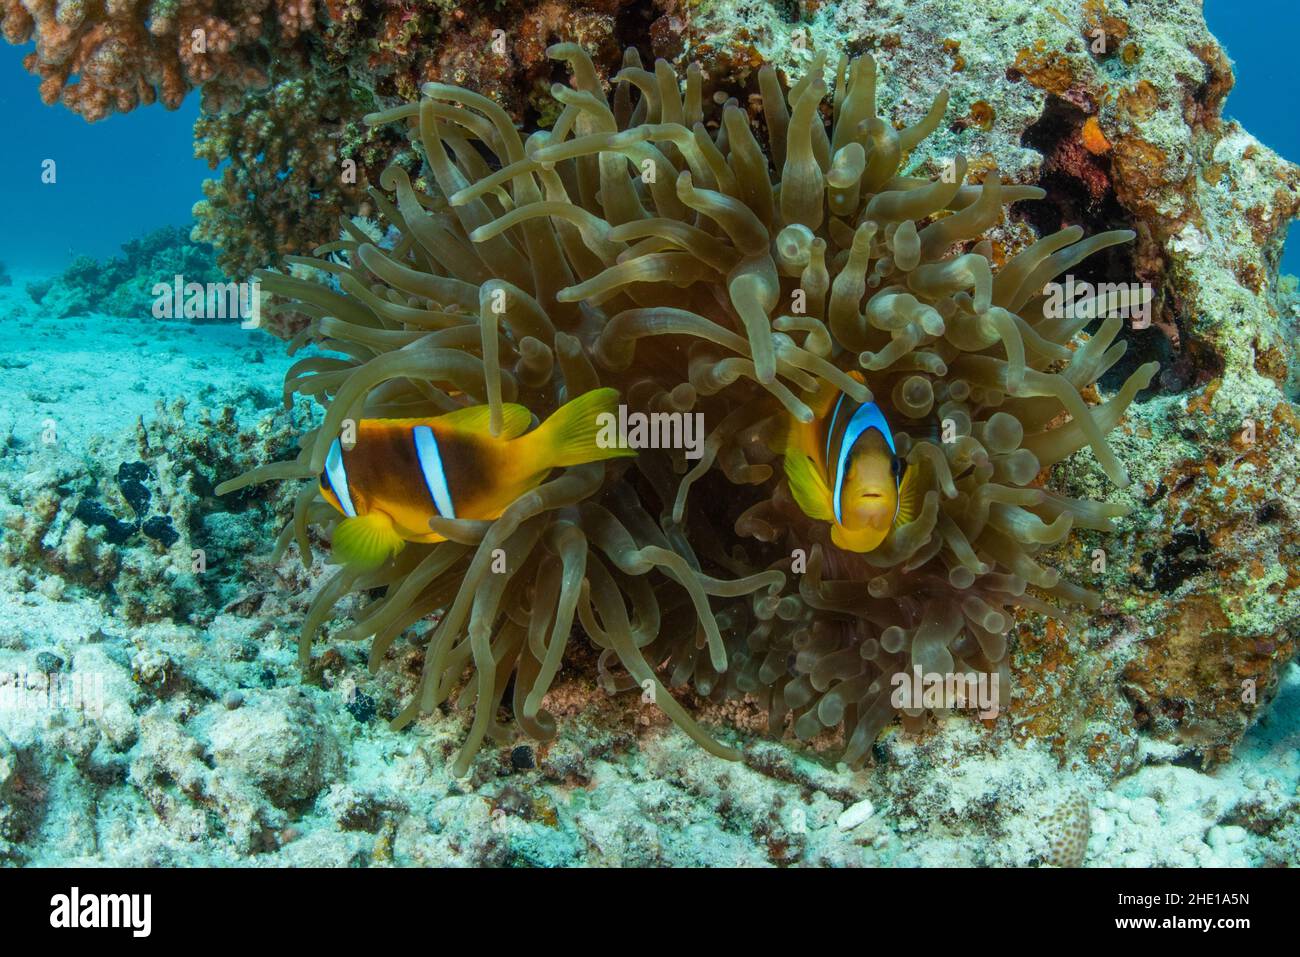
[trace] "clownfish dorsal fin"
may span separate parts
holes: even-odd
[[[919,463],[907,466],[898,491],[898,506],[895,524],[900,525],[914,521],[920,513],[923,500],[923,483],[921,479],[921,467]]]
[[[819,473],[812,459],[797,449],[791,449],[784,457],[785,471],[792,495],[800,509],[810,518],[821,521],[833,521],[830,492],[823,477]]]
[[[780,430],[774,451],[796,452],[802,447],[809,452],[816,447],[818,435],[824,426],[824,422],[831,413],[843,395],[842,391],[825,381],[820,381],[815,389],[802,393],[801,398],[813,413],[809,422],[802,422],[787,414],[783,429]]]
[[[364,570],[376,568],[404,547],[405,542],[395,529],[391,518],[382,511],[371,511],[364,515],[346,519],[335,528],[332,537],[332,556],[336,563]]]
[[[803,396],[805,402],[813,412],[815,420],[823,418],[829,414],[832,408],[842,395],[842,391],[828,382],[821,380],[816,388]]]
[[[524,433],[532,422],[532,415],[526,407],[518,404],[509,403],[503,405],[502,430],[500,436],[492,436],[490,429],[490,407],[486,405],[468,407],[437,417],[436,421],[443,427],[466,433],[472,433],[480,436],[505,440],[516,438]]]

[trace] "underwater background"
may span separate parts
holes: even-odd
[[[323,584],[320,566],[267,558],[294,503],[290,491],[214,493],[219,484],[266,462],[290,459],[315,412],[281,405],[292,316],[270,330],[156,312],[155,283],[245,280],[274,241],[303,222],[269,203],[229,204],[206,221],[222,250],[190,236],[204,183],[229,169],[194,156],[201,92],[88,121],[62,104],[45,105],[24,62],[35,42],[0,44],[0,172],[6,228],[0,236],[0,376],[0,861],[10,865],[1055,866],[1268,866],[1300,864],[1300,637],[1299,350],[1300,232],[1282,241],[1300,201],[1300,126],[1293,117],[1300,81],[1290,57],[1300,4],[1279,0],[1118,0],[1056,3],[918,3],[552,3],[538,6],[324,4],[293,30],[360,47],[337,23],[382,22],[377,48],[406,66],[425,38],[446,45],[412,71],[451,82],[483,80],[465,61],[498,17],[523,18],[532,47],[574,39],[600,50],[602,77],[629,39],[684,68],[702,50],[725,97],[756,88],[756,63],[776,63],[791,80],[806,60],[794,37],[805,29],[819,48],[872,49],[883,65],[882,101],[916,119],[942,81],[956,89],[941,141],[986,157],[1077,198],[1028,220],[1040,233],[1082,219],[1089,233],[1132,227],[1144,246],[1125,266],[1157,284],[1167,311],[1086,398],[1100,402],[1146,361],[1162,364],[1112,441],[1134,480],[1101,611],[1061,626],[1026,610],[1012,629],[1013,706],[996,722],[949,715],[921,736],[890,726],[859,761],[837,763],[833,741],[768,733],[766,709],[693,690],[684,697],[693,716],[741,752],[738,762],[716,758],[673,723],[599,687],[598,650],[575,651],[546,698],[559,733],[542,747],[528,737],[486,744],[466,776],[451,773],[470,718],[448,704],[400,733],[388,729],[421,669],[414,650],[399,643],[386,670],[372,676],[361,642],[320,642],[308,681],[299,674],[298,632]],[[1107,503],[1116,494],[1085,449],[1052,469],[1053,488]],[[300,78],[275,81],[296,136],[337,105]],[[373,83],[351,62],[356,115],[401,103],[400,70],[376,69]],[[211,157],[275,113],[262,102],[246,114],[233,109],[203,135]],[[525,124],[542,119],[545,88],[568,73],[548,67],[512,77]],[[1085,72],[1087,25],[1138,47]],[[384,240],[366,197],[343,189],[321,205],[360,214],[355,228]],[[293,177],[290,169],[252,183],[268,199]],[[1216,41],[1231,60],[1235,87],[1224,95]],[[378,184],[372,140],[352,153]],[[5,0],[7,26],[41,5]],[[1088,540],[1063,546],[1057,560],[1083,562]],[[1140,119],[1124,129],[1111,115],[1116,99]],[[238,162],[255,165],[270,145],[245,149]],[[224,13],[225,3],[181,4]]]
[[[35,93],[35,80],[22,69],[22,60],[33,44],[0,47],[0,116],[11,133],[10,148],[0,158],[0,178],[10,185],[7,214],[28,228],[9,232],[0,242],[0,259],[14,269],[37,272],[61,270],[78,254],[101,258],[115,254],[122,243],[156,227],[191,223],[191,207],[203,197],[198,184],[210,175],[207,163],[193,158],[192,129],[199,112],[198,99],[190,96],[176,111],[138,110],[89,126],[68,111],[45,109]],[[1300,31],[1300,5],[1283,0],[1205,0],[1205,22],[1233,59],[1236,84],[1224,110],[1286,159],[1300,162],[1300,124],[1294,123],[1284,105],[1292,102],[1300,83],[1288,62],[1288,38]],[[63,175],[59,190],[33,190],[19,187],[49,155],[61,156]],[[1300,275],[1300,244],[1293,238],[1286,246],[1282,271]],[[81,222],[86,228],[68,229],[71,222]]]

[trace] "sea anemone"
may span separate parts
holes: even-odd
[[[1077,226],[1040,239],[995,271],[986,232],[1001,222],[1006,204],[1044,196],[1039,188],[1004,184],[995,169],[970,186],[960,157],[934,180],[900,173],[911,151],[941,123],[946,93],[918,123],[899,129],[877,116],[873,59],[839,60],[829,109],[821,59],[786,92],[770,66],[758,74],[767,148],[754,135],[760,124],[735,101],[705,103],[701,70],[691,66],[683,83],[665,60],[648,70],[631,50],[608,98],[586,53],[567,43],[549,51],[571,67],[573,85],[552,87],[560,108],[554,127],[522,137],[501,107],[472,91],[430,82],[420,101],[367,117],[370,124],[407,122],[426,166],[424,189],[394,165],[371,195],[397,239],[380,245],[344,220],[345,237],[302,263],[327,272],[327,283],[263,273],[262,285],[312,321],[290,344],[321,347],[290,369],[284,391],[313,397],[325,410],[321,425],[303,436],[297,459],[258,467],[218,491],[274,479],[308,479],[277,550],[294,540],[310,564],[309,525],[329,531],[340,516],[320,500],[315,479],[347,419],[436,415],[466,404],[522,403],[542,421],[568,397],[612,385],[634,412],[702,413],[709,434],[697,462],[680,449],[642,449],[635,459],[570,467],[514,502],[496,522],[433,521],[449,542],[408,546],[376,571],[338,568],[313,600],[301,632],[301,662],[309,664],[312,639],[347,594],[378,592],[333,639],[371,641],[372,670],[403,631],[422,628],[423,678],[398,727],[454,697],[475,716],[453,770],[462,775],[485,739],[552,738],[556,722],[542,707],[577,623],[599,651],[599,683],[608,691],[639,688],[706,749],[732,758],[667,690],[688,685],[698,697],[748,696],[768,713],[771,729],[806,739],[837,728],[842,760],[862,764],[876,735],[901,712],[909,727],[923,723],[927,703],[893,696],[893,676],[912,672],[998,674],[1008,700],[1008,631],[1019,608],[1054,614],[1056,601],[1095,606],[1098,599],[1034,558],[1078,528],[1109,530],[1122,507],[1069,498],[1041,486],[1046,468],[1087,445],[1115,484],[1128,479],[1104,437],[1156,370],[1143,365],[1109,401],[1090,407],[1080,395],[1124,354],[1115,317],[1077,344],[1093,310],[1049,311],[1043,286],[1097,250],[1132,238],[1125,230],[1085,238]],[[921,514],[866,555],[843,552],[793,504],[777,463],[785,423],[813,416],[805,398],[822,382],[889,409],[899,454],[925,477]]]

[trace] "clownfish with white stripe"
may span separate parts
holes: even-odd
[[[428,418],[358,420],[354,445],[346,449],[336,437],[329,448],[319,487],[322,497],[346,517],[334,530],[332,545],[335,562],[361,568],[375,568],[410,542],[432,543],[446,540],[429,528],[430,518],[493,520],[521,495],[539,485],[553,469],[637,454],[629,448],[601,448],[597,442],[599,415],[616,411],[619,393],[611,388],[593,390],[568,402],[531,432],[532,414],[522,405],[504,404],[501,435],[491,435],[489,406],[475,406]]]
[[[790,418],[784,449],[784,469],[793,498],[801,510],[812,519],[830,523],[832,543],[842,549],[863,554],[878,548],[894,527],[914,520],[919,513],[922,497],[920,470],[906,465],[897,453],[892,432],[881,409],[873,402],[857,403],[842,391],[824,387],[811,397],[814,419],[806,424]]]

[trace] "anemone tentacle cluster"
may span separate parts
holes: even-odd
[[[572,84],[551,90],[561,109],[552,128],[523,137],[495,102],[458,87],[428,83],[420,101],[367,117],[370,124],[407,123],[427,167],[427,191],[394,165],[371,195],[398,239],[385,248],[344,220],[345,237],[305,262],[330,274],[324,284],[268,272],[262,284],[312,321],[291,345],[321,347],[291,369],[284,391],[313,397],[326,412],[293,461],[264,465],[222,489],[273,479],[309,479],[277,547],[294,540],[310,563],[309,525],[329,530],[339,516],[319,499],[315,480],[345,419],[437,415],[466,403],[523,403],[542,421],[566,399],[598,386],[616,386],[633,412],[702,412],[709,432],[698,462],[679,449],[642,449],[637,458],[566,468],[489,523],[434,519],[446,542],[409,546],[376,571],[338,569],[307,612],[299,648],[306,664],[314,636],[348,593],[381,589],[336,639],[370,639],[373,669],[404,630],[421,629],[425,665],[418,693],[395,723],[401,725],[454,698],[475,715],[455,770],[464,772],[483,741],[555,735],[542,702],[561,665],[575,620],[600,652],[600,682],[608,691],[650,686],[661,709],[704,746],[723,756],[736,754],[705,733],[668,689],[688,685],[701,697],[750,696],[767,710],[772,729],[806,739],[838,729],[845,762],[862,764],[876,735],[899,714],[910,727],[925,721],[925,703],[892,696],[896,673],[999,675],[1003,704],[1010,690],[1007,633],[1019,608],[1052,615],[1060,602],[1096,606],[1098,599],[1034,557],[1078,528],[1110,530],[1122,507],[1068,498],[1042,486],[1043,469],[1087,446],[1117,486],[1128,480],[1105,436],[1157,370],[1145,364],[1106,402],[1090,407],[1081,394],[1124,354],[1117,317],[1083,337],[1090,309],[1059,316],[1045,306],[1044,285],[1097,250],[1132,238],[1125,230],[1085,238],[1077,226],[1040,239],[995,271],[987,232],[1001,222],[1007,204],[1044,195],[1035,187],[1004,184],[995,169],[971,185],[963,158],[933,181],[900,173],[909,153],[941,123],[946,94],[914,125],[899,129],[877,115],[873,59],[839,60],[829,101],[822,59],[786,91],[770,67],[759,74],[766,149],[737,101],[706,102],[698,68],[681,80],[665,60],[647,70],[630,50],[608,96],[584,51],[568,43],[549,51],[572,69]],[[781,436],[789,419],[810,420],[809,394],[823,384],[886,408],[900,455],[924,476],[924,507],[871,553],[846,553],[794,505],[779,466]]]

